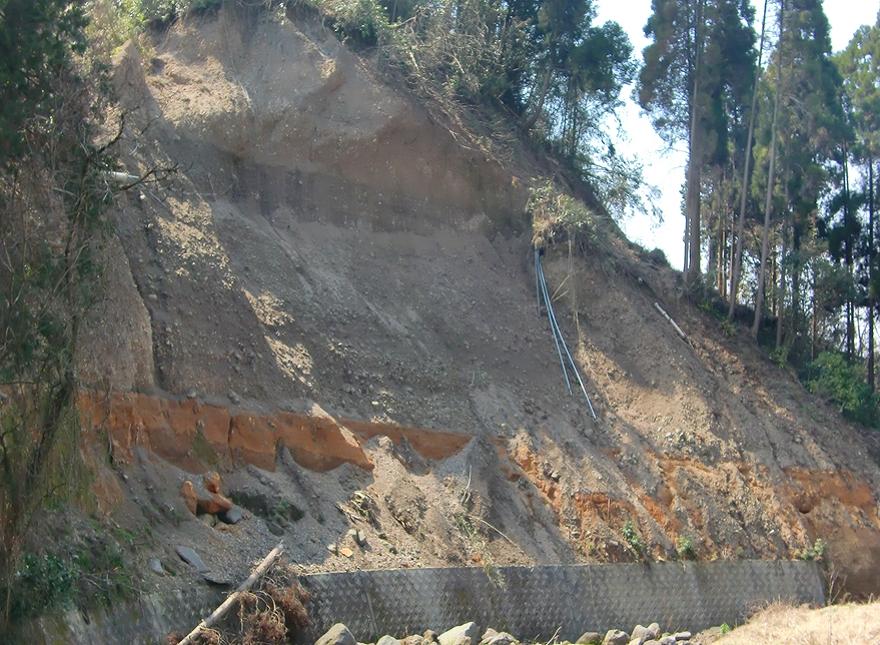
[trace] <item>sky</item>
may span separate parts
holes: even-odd
[[[683,259],[683,238],[684,220],[681,208],[681,189],[684,179],[687,145],[683,142],[670,150],[654,131],[650,121],[632,99],[632,87],[623,90],[624,107],[619,113],[624,134],[617,142],[617,149],[625,154],[636,157],[642,162],[646,181],[660,190],[661,196],[658,203],[663,219],[662,224],[645,214],[632,214],[620,221],[622,228],[630,239],[650,249],[657,247],[663,250],[672,266],[681,269]],[[857,28],[864,24],[873,24],[880,9],[880,0],[826,0],[823,5],[831,27],[832,46],[835,52],[844,49]],[[643,29],[651,10],[651,0],[593,0],[597,11],[596,25],[611,20],[618,22],[628,34],[634,48],[634,55],[640,59],[642,50],[650,42],[644,37]],[[752,0],[760,6],[760,0]]]

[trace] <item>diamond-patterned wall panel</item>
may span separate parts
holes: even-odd
[[[723,561],[706,563],[603,564],[561,566],[507,567],[488,572],[479,568],[410,569],[305,575],[301,580],[311,593],[311,628],[299,638],[301,643],[311,643],[334,623],[345,623],[360,642],[371,642],[385,633],[400,637],[430,629],[441,631],[468,621],[512,633],[518,637],[546,640],[555,634],[561,639],[573,640],[586,630],[604,631],[613,628],[630,629],[637,623],[659,622],[664,629],[699,630],[716,624],[739,622],[760,604],[779,599],[819,604],[824,601],[823,587],[816,563],[795,561]]]

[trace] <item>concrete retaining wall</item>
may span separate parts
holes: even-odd
[[[822,580],[816,563],[795,561],[720,561],[701,563],[609,564],[499,568],[489,575],[480,568],[395,570],[309,575],[302,580],[314,597],[309,608],[313,626],[298,642],[312,642],[336,621],[346,624],[360,642],[372,642],[385,633],[400,637],[430,628],[438,632],[467,621],[509,632],[518,637],[545,641],[558,632],[558,638],[573,641],[586,630],[601,631],[613,628],[629,630],[638,623],[658,622],[665,629],[700,630],[710,626],[741,621],[758,605],[780,599],[801,603],[824,603]]]
[[[499,568],[490,575],[481,568],[388,570],[307,575],[300,579],[312,594],[309,610],[312,623],[309,632],[299,635],[299,643],[311,643],[335,622],[346,623],[360,642],[370,642],[387,633],[400,637],[427,629],[442,630],[472,620],[482,626],[508,631],[520,638],[547,641],[558,631],[558,638],[573,640],[586,630],[630,629],[637,623],[659,622],[663,628],[696,630],[726,622],[732,624],[742,620],[754,607],[779,598],[799,603],[823,604],[823,586],[816,563],[779,561],[722,561],[705,563],[609,564]],[[199,585],[185,592],[146,594],[139,601],[123,603],[85,616],[76,611],[41,619],[26,628],[21,641],[31,645],[124,643],[134,645],[163,643],[169,631],[187,632],[222,601],[224,593]]]

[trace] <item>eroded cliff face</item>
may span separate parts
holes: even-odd
[[[670,559],[680,538],[690,538],[698,557],[791,557],[821,537],[857,592],[875,589],[880,552],[879,472],[857,430],[809,397],[791,375],[764,360],[745,338],[725,338],[712,320],[677,298],[672,272],[639,263],[621,243],[585,259],[551,247],[545,264],[566,333],[573,342],[600,416],[598,422],[564,388],[545,319],[536,309],[524,205],[527,179],[537,169],[524,157],[505,168],[459,142],[407,95],[380,81],[371,64],[348,51],[327,30],[306,20],[224,9],[218,15],[177,24],[141,51],[130,46],[117,63],[116,84],[128,116],[125,164],[131,173],[162,163],[179,166],[172,179],[129,196],[116,215],[119,246],[110,248],[107,296],[87,336],[82,365],[84,417],[98,446],[108,436],[115,464],[131,478],[120,484],[100,476],[107,513],[125,507],[131,520],[163,517],[162,505],[181,506],[176,491],[188,474],[219,467],[235,492],[267,487],[306,513],[285,538],[300,562],[317,569],[457,563],[514,563],[633,559],[637,557],[621,535],[628,522],[640,533],[650,557]],[[191,535],[243,560],[274,540],[259,515],[220,531],[183,514],[184,523],[155,520],[167,543]],[[353,526],[363,530],[369,548],[354,547],[350,556],[326,550]],[[683,342],[652,305],[659,300],[689,336]]]

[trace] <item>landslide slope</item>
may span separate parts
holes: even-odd
[[[724,337],[716,321],[679,297],[678,277],[670,270],[641,262],[624,241],[611,237],[599,248],[569,255],[567,244],[548,248],[545,265],[564,331],[573,343],[600,418],[593,422],[581,400],[565,391],[546,319],[536,310],[525,187],[540,171],[538,162],[513,150],[514,161],[504,166],[462,143],[406,93],[382,81],[371,62],[351,52],[313,19],[223,8],[216,15],[180,21],[140,50],[130,45],[116,64],[115,81],[127,119],[124,160],[130,173],[173,162],[180,169],[169,181],[130,192],[116,215],[118,235],[108,249],[106,296],[85,336],[79,376],[94,389],[84,406],[95,425],[109,431],[115,460],[127,477],[106,473],[95,482],[102,509],[131,524],[150,522],[158,539],[142,556],[185,542],[209,547],[205,559],[240,568],[284,533],[295,560],[317,570],[362,567],[632,560],[638,556],[624,528],[635,529],[649,558],[674,558],[681,540],[690,540],[698,557],[791,558],[821,536],[855,591],[880,591],[871,572],[880,564],[879,471],[857,429],[809,396],[792,375],[768,362],[745,337]],[[233,500],[250,500],[253,517],[222,532],[188,515],[176,493],[183,479],[209,467],[220,467]],[[280,525],[258,498],[298,508],[296,521]],[[367,545],[332,554],[327,544],[344,544],[350,527],[363,530]],[[653,306],[662,304],[689,336],[684,342]]]

